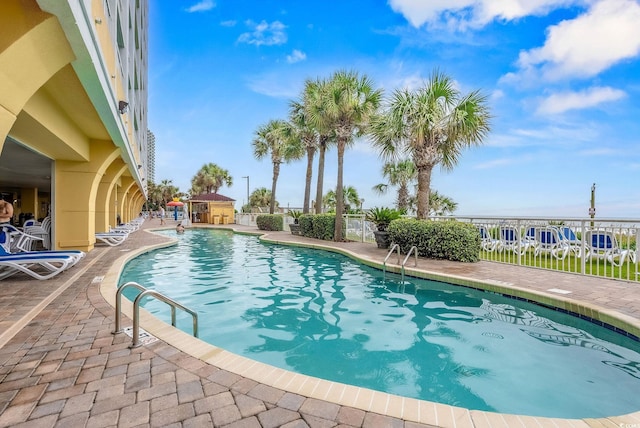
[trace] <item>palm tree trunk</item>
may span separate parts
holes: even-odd
[[[338,148],[338,170],[336,194],[336,211],[334,235],[334,241],[343,241],[342,232],[344,205],[343,171],[343,160],[346,143],[343,139],[339,139],[337,144]]]
[[[273,165],[273,174],[271,194],[270,209],[270,214],[274,214],[275,210],[276,194],[276,187],[279,174],[280,164],[279,162],[274,162]]]
[[[418,181],[417,204],[417,219],[427,219],[429,215],[429,199],[431,175],[433,167],[418,167]]]
[[[408,188],[406,183],[401,183],[398,190],[397,201],[397,206],[400,211],[404,211],[408,210],[409,196]]]
[[[325,158],[326,146],[327,142],[326,141],[320,141],[319,157],[316,195],[315,204],[315,213],[318,214],[322,212],[323,186],[323,181]]]
[[[306,177],[304,198],[303,213],[307,214],[309,213],[310,199],[311,184],[312,178],[313,160],[315,152],[315,147],[307,147],[307,157],[308,163],[307,161]]]

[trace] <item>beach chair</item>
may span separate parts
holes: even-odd
[[[550,226],[545,227],[535,227],[535,235],[534,254],[537,256],[541,254],[549,254],[553,257],[560,260],[565,259],[569,252],[569,245],[560,238],[559,230],[557,228]]]
[[[51,223],[51,218],[48,216],[43,219],[42,224],[34,223],[28,223],[31,221],[29,220],[24,224],[23,229],[27,234],[38,237],[42,239],[42,246],[46,249],[51,249],[50,241]]]
[[[1,254],[20,254],[24,255],[29,254],[39,254],[44,253],[50,255],[62,255],[71,257],[74,264],[81,260],[87,254],[82,251],[76,250],[64,250],[54,251],[50,250],[40,251],[34,251],[33,241],[37,242],[41,241],[41,237],[35,237],[18,230],[14,227],[10,225],[3,225],[0,228],[0,248],[2,252]]]
[[[573,229],[566,226],[562,226],[558,227],[559,237],[563,242],[569,246],[569,250],[574,253],[576,257],[581,257],[582,253],[582,242],[577,236]]]
[[[481,248],[486,251],[491,252],[497,248],[500,241],[492,237],[489,232],[486,226],[482,225],[475,225],[478,229],[480,235],[481,241]]]
[[[588,246],[587,253],[587,258],[591,259],[593,258],[607,261],[615,266],[621,266],[628,259],[635,263],[636,257],[635,251],[620,248],[617,241],[615,234],[609,231],[595,230],[586,231],[585,239]]]
[[[525,253],[532,245],[532,241],[521,239],[520,230],[514,226],[500,226],[499,233],[500,236],[498,246],[498,251],[510,250],[519,255]]]
[[[47,251],[43,251],[12,253],[6,250],[10,244],[11,238],[8,227],[3,226],[0,231],[0,280],[7,278],[21,272],[39,280],[45,280],[57,275],[77,263],[77,259],[74,256],[65,254],[58,254]]]
[[[100,242],[110,246],[116,246],[120,245],[127,239],[129,234],[122,232],[118,232],[96,233],[95,235],[96,239],[96,243]]]

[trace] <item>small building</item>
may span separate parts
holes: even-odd
[[[226,196],[216,193],[207,193],[193,196],[188,201],[190,214],[192,223],[225,224],[235,223],[235,210],[234,206],[235,200]]]

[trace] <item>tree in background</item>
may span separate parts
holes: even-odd
[[[343,196],[344,200],[343,204],[345,208],[345,212],[349,213],[357,210],[361,202],[361,199],[355,187],[351,186],[345,186],[343,190]],[[337,204],[337,195],[334,190],[330,190],[323,198],[323,204],[327,211],[331,212],[335,211]]]
[[[338,155],[336,194],[336,212],[334,240],[341,241],[343,237],[344,189],[343,185],[344,153],[347,147],[353,143],[354,138],[363,135],[367,130],[371,119],[377,111],[382,97],[382,91],[374,88],[372,81],[366,76],[361,76],[356,72],[339,70],[332,75],[322,96],[322,115],[318,119],[322,129],[330,129],[336,140]]]
[[[287,163],[292,160],[299,159],[305,154],[299,141],[292,137],[293,131],[291,124],[283,120],[271,120],[267,124],[261,125],[255,133],[253,144],[254,157],[259,160],[267,156],[270,156],[273,167],[272,189],[271,190],[272,197],[270,207],[270,214],[274,214],[275,206],[276,189],[281,163]]]
[[[319,146],[319,133],[310,121],[309,110],[306,104],[309,100],[307,96],[307,92],[312,91],[314,86],[312,81],[307,80],[305,83],[305,89],[300,101],[292,101],[290,104],[290,122],[293,126],[295,134],[295,138],[299,139],[302,143],[306,152],[307,161],[303,209],[303,213],[309,213],[310,201],[310,196],[313,168],[313,162],[315,154],[318,150]]]
[[[212,163],[207,163],[201,167],[201,168],[191,180],[191,188],[190,192],[192,195],[196,195],[204,193],[217,193],[220,188],[225,185],[229,187],[233,185],[233,179],[228,170],[222,168],[216,164]]]
[[[454,80],[435,70],[424,86],[414,91],[404,89],[395,91],[385,112],[373,120],[370,132],[373,142],[383,157],[391,160],[399,156],[410,155],[418,171],[417,218],[424,219],[429,216],[429,198],[432,169],[439,163],[444,170],[451,170],[457,164],[463,149],[480,144],[490,130],[490,115],[486,97],[475,91],[463,96],[455,87]]]
[[[331,145],[335,143],[335,135],[326,119],[325,113],[328,94],[328,80],[317,79],[314,81],[306,80],[303,95],[303,103],[307,120],[310,126],[314,128],[317,132],[318,160],[317,184],[316,188],[315,213],[322,213],[322,207],[325,160],[326,151]]]
[[[272,192],[265,187],[255,189],[250,195],[249,198],[249,203],[250,207],[264,207],[271,206],[272,200]],[[274,206],[278,207],[279,203],[276,201],[274,201]]]
[[[374,192],[381,194],[385,194],[388,190],[388,186],[397,186],[398,190],[396,204],[398,210],[402,212],[408,212],[410,207],[409,203],[411,196],[409,191],[410,185],[414,183],[417,179],[417,171],[413,162],[409,159],[405,159],[397,162],[389,162],[385,163],[382,170],[383,176],[388,180],[388,184],[384,183],[380,183],[373,187]]]

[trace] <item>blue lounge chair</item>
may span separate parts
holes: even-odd
[[[492,252],[497,248],[500,241],[492,237],[489,232],[486,226],[482,225],[476,225],[478,229],[480,235],[481,241],[481,246],[485,251]]]
[[[520,235],[520,231],[514,226],[500,226],[500,237],[498,247],[498,251],[510,250],[519,255],[525,253],[532,244],[531,240],[522,240]]]
[[[559,230],[557,228],[550,226],[545,227],[539,227],[535,228],[535,242],[534,246],[535,250],[534,254],[537,256],[541,254],[549,254],[553,257],[560,260],[565,259],[569,252],[569,245],[560,238]]]
[[[605,260],[615,266],[621,266],[628,259],[635,263],[636,257],[635,251],[620,248],[617,241],[615,234],[609,231],[595,230],[586,231],[586,242],[588,245],[587,257]]]

